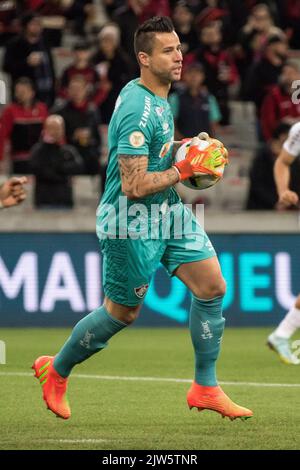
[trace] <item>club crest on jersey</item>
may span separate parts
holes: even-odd
[[[159,154],[159,158],[164,158],[162,157],[166,156],[170,149],[172,144],[172,142],[168,142],[163,145]]]
[[[139,131],[134,131],[136,132],[131,133],[129,137],[129,141],[132,146],[136,148],[140,147],[144,144],[145,140],[144,134],[143,133]]]
[[[144,298],[145,295],[149,286],[149,284],[145,284],[139,287],[134,288],[135,295],[139,298],[141,299]]]

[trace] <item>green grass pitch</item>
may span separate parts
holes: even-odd
[[[6,342],[7,356],[7,365],[0,365],[0,449],[151,449],[155,450],[174,449],[200,450],[205,449],[300,449],[300,367],[281,364],[275,354],[266,348],[265,341],[270,329],[226,329],[218,369],[219,380],[225,382],[237,382],[241,384],[224,384],[223,388],[233,400],[252,409],[255,416],[245,422],[238,420],[232,422],[211,411],[189,411],[185,396],[189,386],[188,382],[137,380],[142,377],[189,379],[193,378],[193,354],[188,329],[151,329],[129,328],[112,339],[108,348],[75,368],[69,386],[69,397],[72,409],[72,417],[67,422],[59,419],[46,409],[41,397],[41,388],[37,380],[30,376],[32,362],[38,355],[55,353],[71,331],[64,329],[0,329],[0,339]],[[138,379],[119,380],[118,376]],[[294,388],[287,384],[298,384]],[[273,384],[286,384],[279,387]]]

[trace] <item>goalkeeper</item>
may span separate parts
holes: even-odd
[[[174,164],[172,153],[174,134],[173,118],[167,99],[171,83],[180,79],[182,64],[182,54],[179,40],[169,17],[156,17],[148,20],[136,30],[134,47],[141,71],[141,77],[126,84],[118,98],[108,131],[109,153],[106,187],[98,212],[97,226],[103,257],[104,304],[81,320],[75,327],[69,338],[55,357],[45,356],[39,357],[32,366],[43,387],[43,397],[48,407],[57,415],[66,419],[70,417],[71,413],[66,394],[68,378],[74,366],[106,347],[110,338],[133,322],[138,315],[152,276],[161,262],[171,276],[176,275],[192,292],[192,300],[189,325],[195,354],[195,377],[186,397],[189,407],[213,410],[232,419],[252,417],[251,411],[232,402],[217,383],[216,366],[225,321],[222,315],[222,302],[225,291],[225,285],[215,251],[205,232],[191,212],[183,206],[173,185],[202,171],[207,159],[212,172],[212,161],[215,161],[216,171],[226,163],[227,155],[226,149],[213,141],[203,153],[197,149],[198,138],[194,138],[185,160]],[[165,222],[169,219],[170,237],[152,237],[141,228],[141,224],[133,224],[133,212],[138,202],[147,229],[157,226],[159,234]],[[178,217],[182,217],[186,228],[180,238],[176,232],[175,223]],[[159,216],[153,220],[149,216],[153,207],[160,207]],[[127,210],[119,203],[122,196],[126,196]],[[123,230],[125,220],[127,229]]]

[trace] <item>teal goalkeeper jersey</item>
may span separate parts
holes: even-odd
[[[116,225],[119,226],[120,219],[125,217],[124,196],[121,189],[121,180],[118,163],[118,155],[148,155],[148,172],[159,172],[164,171],[171,167],[173,163],[172,151],[174,136],[174,125],[173,116],[168,101],[154,94],[144,86],[139,84],[139,78],[128,83],[122,90],[117,100],[114,112],[108,130],[108,141],[109,153],[107,175],[105,190],[98,209],[98,221],[106,224],[108,217],[108,205],[113,206],[116,214]],[[179,202],[180,198],[175,189],[172,187],[137,200],[126,200],[128,224],[131,218],[130,207],[134,204],[143,204],[143,210],[148,211],[148,220],[151,224],[150,212],[153,205],[159,206],[166,205],[170,206]],[[108,233],[110,230],[106,228],[104,232]],[[123,201],[120,206],[120,196]]]

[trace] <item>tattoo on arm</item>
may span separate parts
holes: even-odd
[[[148,168],[148,156],[132,155],[119,155],[119,167],[121,176],[122,186],[122,191],[126,194],[136,194],[139,186],[143,180]]]
[[[173,185],[178,182],[179,178],[177,171],[173,168],[160,172],[148,172],[148,157],[144,155],[143,156],[137,155],[119,155],[119,166],[122,184],[122,190],[129,198],[134,199],[138,198],[161,191]]]
[[[161,176],[157,173],[153,173],[153,184],[155,185],[159,183],[160,183],[161,179]]]

